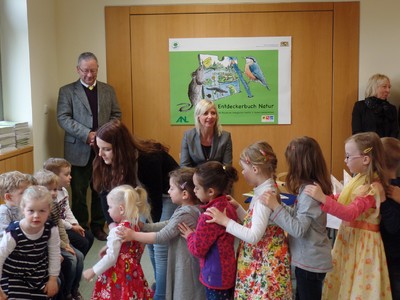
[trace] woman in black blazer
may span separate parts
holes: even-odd
[[[365,100],[357,101],[354,106],[352,114],[352,134],[371,131],[376,132],[381,137],[398,137],[399,127],[396,107],[388,102],[387,99],[389,96],[391,87],[390,80],[386,75],[380,74],[375,74],[369,79],[365,93]]]

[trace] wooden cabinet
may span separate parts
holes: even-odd
[[[23,148],[22,148],[0,155],[0,173],[17,170],[23,173],[33,174],[33,146],[28,146]]]

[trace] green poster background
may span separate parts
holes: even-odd
[[[178,51],[169,53],[170,61],[170,123],[173,125],[187,125],[194,124],[194,107],[187,111],[179,111],[184,106],[190,106],[190,101],[188,95],[188,87],[192,79],[191,75],[199,66],[199,54],[216,55],[221,59],[225,56],[236,57],[238,66],[251,91],[253,97],[249,98],[242,83],[240,83],[240,93],[229,96],[215,101],[220,115],[220,124],[278,124],[278,50],[242,50],[240,51]],[[255,58],[262,71],[271,90],[270,91],[260,83],[252,81],[244,74],[246,59],[247,55]]]

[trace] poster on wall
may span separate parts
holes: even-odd
[[[215,102],[219,113],[221,124],[259,124],[263,125],[274,124],[291,124],[291,37],[241,37],[237,38],[169,38],[170,82],[170,124],[175,125],[189,125],[194,124],[194,106],[202,99],[207,99]]]

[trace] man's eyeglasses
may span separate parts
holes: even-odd
[[[90,73],[96,75],[98,71],[98,69],[81,69],[78,65],[78,68],[80,71],[81,72],[85,75],[88,75]]]

